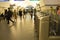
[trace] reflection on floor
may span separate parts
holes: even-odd
[[[0,40],[34,40],[34,20],[32,19],[31,18],[29,14],[27,14],[23,19],[22,17],[22,21],[19,16],[18,16],[17,20],[14,24],[10,22],[10,25],[9,23],[8,25],[6,20],[2,20],[0,23]],[[14,19],[13,18],[13,20],[14,20]]]
[[[49,40],[60,40],[60,36],[51,36],[50,35]]]

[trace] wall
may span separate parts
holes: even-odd
[[[4,9],[7,9],[9,6],[9,2],[0,2],[0,13],[4,12]]]
[[[60,0],[39,0],[41,1],[40,4],[41,5],[42,5],[41,9],[44,10],[46,10],[50,8],[50,6],[54,6],[52,7],[56,8],[56,6],[60,5]]]
[[[55,5],[60,4],[60,0],[44,0],[44,2],[47,6],[47,4],[51,5]]]

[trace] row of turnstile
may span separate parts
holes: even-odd
[[[34,22],[35,25],[34,25],[35,26],[35,40],[60,40],[60,37],[59,36],[50,36],[49,33],[50,32],[50,15],[47,14],[44,14],[44,15],[42,13],[37,13],[35,14],[34,21],[36,21]],[[56,25],[58,25],[56,24]],[[57,27],[57,26],[56,27]]]
[[[35,21],[34,25],[35,23],[35,30],[36,28],[35,33],[36,40],[48,40],[48,36],[49,28],[49,16],[43,15],[39,13],[38,12],[35,16],[34,21]]]

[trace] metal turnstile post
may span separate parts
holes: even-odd
[[[49,28],[49,16],[44,16],[40,18],[40,22],[39,31],[39,40],[48,40]]]

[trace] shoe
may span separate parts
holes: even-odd
[[[6,23],[9,24],[9,22]]]

